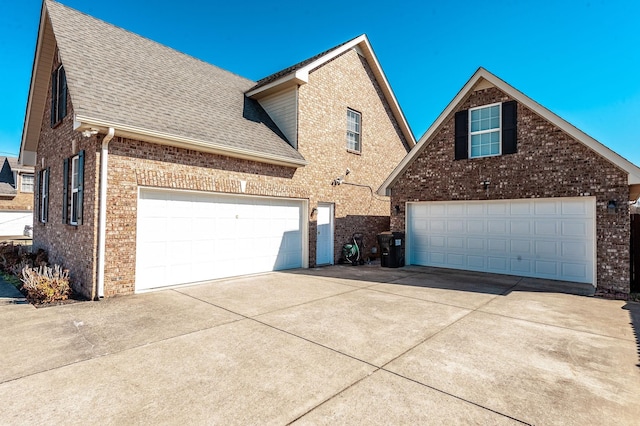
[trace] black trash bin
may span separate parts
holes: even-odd
[[[402,267],[405,265],[405,236],[404,232],[392,232],[392,238],[390,248],[390,252],[389,267],[393,268]]]
[[[380,248],[381,266],[395,268],[404,266],[404,246],[405,236],[403,232],[385,232],[377,235],[377,238]]]
[[[390,255],[391,243],[393,239],[393,234],[390,232],[383,232],[385,233],[378,234],[377,238],[380,249],[381,267],[389,267],[390,259]]]

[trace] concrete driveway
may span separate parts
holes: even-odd
[[[398,269],[338,266],[231,279],[114,299],[38,309],[26,304],[3,303],[0,291],[0,423],[5,424],[290,424],[630,424],[640,423],[640,375],[637,333],[640,328],[640,304],[574,295],[590,289],[524,278],[413,267]]]

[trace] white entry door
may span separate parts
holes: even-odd
[[[234,276],[278,270],[305,267],[306,239],[305,202],[301,200],[166,190],[141,189],[138,202],[136,276],[136,291]]]
[[[595,197],[524,199],[485,201],[416,202],[407,204],[407,258],[409,264],[470,270],[595,284]]]
[[[333,204],[322,204],[318,204],[317,219],[316,265],[320,265],[333,264],[334,253],[333,252],[334,239],[333,220]]]

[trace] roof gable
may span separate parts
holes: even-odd
[[[291,87],[308,83],[310,73],[314,70],[346,52],[355,48],[368,62],[390,108],[410,148],[416,144],[414,136],[398,102],[366,35],[364,34],[308,59],[262,79],[246,93],[248,97],[258,99]]]
[[[290,146],[275,124],[256,101],[246,98],[244,92],[254,86],[254,82],[82,13],[50,0],[44,0],[21,151],[35,152],[56,44],[66,72],[68,88],[74,110],[74,128],[79,131],[94,128],[106,133],[109,126],[114,128],[117,135],[266,162],[295,166],[306,165],[304,158]]]
[[[628,185],[635,185],[640,184],[640,168],[574,126],[491,73],[485,69],[481,67],[473,75],[419,140],[416,145],[399,164],[381,186],[378,191],[381,194],[386,194],[388,189],[393,186],[398,179],[428,146],[427,141],[437,132],[440,127],[457,109],[471,91],[491,87],[496,87],[512,98],[519,102],[559,128],[579,142],[591,149],[628,174]]]

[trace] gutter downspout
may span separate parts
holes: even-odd
[[[98,233],[99,231],[98,244],[97,287],[97,298],[104,298],[105,256],[106,238],[106,217],[107,205],[106,201],[107,193],[108,147],[109,142],[113,139],[115,132],[114,127],[109,127],[108,132],[102,140],[100,168],[100,196]]]

